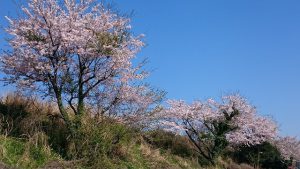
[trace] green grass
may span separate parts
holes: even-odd
[[[0,135],[0,161],[9,166],[13,166],[14,167],[27,169],[36,168],[40,167],[44,165],[48,162],[52,160],[59,160],[59,156],[52,152],[51,151],[48,147],[38,146],[40,145],[35,145],[30,142],[15,138],[6,137],[2,135]]]
[[[25,145],[23,142],[16,139],[8,138],[1,136],[0,137],[0,141],[1,161],[9,165],[16,165],[23,154],[25,149]]]

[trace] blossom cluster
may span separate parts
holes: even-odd
[[[300,160],[300,141],[295,137],[288,136],[284,137],[278,137],[275,141],[274,139],[273,143],[278,149],[281,153],[281,154],[286,160],[290,160],[290,158],[292,158],[296,160]]]
[[[173,100],[169,101],[169,107],[160,114],[161,122],[165,129],[175,131],[179,133],[183,133],[190,130],[191,128],[199,133],[210,131],[214,130],[212,124],[216,122],[224,122],[231,126],[232,130],[226,133],[226,140],[233,145],[253,145],[262,143],[262,142],[274,139],[277,135],[277,125],[272,119],[258,115],[255,108],[247,102],[247,100],[237,95],[230,95],[222,98],[221,104],[211,98],[204,102],[196,101],[191,104],[188,104],[183,101],[177,101]]]

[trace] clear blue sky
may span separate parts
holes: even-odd
[[[119,11],[126,12],[135,11],[132,24],[136,33],[146,33],[147,47],[138,55],[148,57],[150,61],[147,67],[154,70],[148,80],[151,84],[168,92],[167,97],[175,99],[184,99],[190,101],[197,99],[215,98],[230,92],[239,92],[250,100],[258,109],[260,113],[273,116],[279,123],[282,134],[300,136],[300,0],[294,0],[186,0],[122,0],[114,1]],[[0,0],[0,24],[4,27],[7,23],[3,15],[13,16],[17,13],[11,0]],[[0,47],[3,48],[5,44],[3,31],[1,29],[0,40]],[[5,89],[0,90],[3,94]]]

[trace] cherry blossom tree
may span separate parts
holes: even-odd
[[[281,137],[275,138],[277,139],[273,141],[273,144],[277,147],[281,154],[283,158],[287,160],[294,159],[298,161],[300,160],[300,141],[295,137],[287,136],[285,137]]]
[[[238,95],[230,95],[222,98],[221,104],[214,100],[210,99],[204,102],[196,101],[191,104],[188,104],[183,101],[175,101],[173,100],[169,101],[169,107],[160,113],[159,117],[160,119],[160,124],[167,130],[175,131],[179,134],[186,134],[195,147],[199,154],[206,158],[209,162],[213,164],[215,158],[219,156],[228,145],[234,147],[240,145],[252,145],[259,144],[272,139],[276,137],[277,133],[277,126],[271,119],[257,115],[255,107],[249,104],[247,100]]]
[[[80,118],[85,111],[85,107],[87,103],[99,105],[100,113],[123,117],[125,112],[131,112],[130,118],[136,118],[133,113],[143,112],[159,99],[161,95],[159,95],[153,90],[147,86],[137,81],[146,77],[147,73],[141,69],[141,65],[133,66],[132,60],[144,45],[141,39],[144,35],[134,36],[131,32],[130,19],[120,16],[108,9],[102,4],[98,4],[93,0],[55,0],[51,1],[47,0],[28,0],[28,6],[22,8],[23,14],[20,18],[14,19],[7,17],[10,25],[6,30],[11,37],[9,41],[12,50],[4,52],[1,56],[1,69],[7,75],[3,80],[8,84],[16,84],[19,89],[29,89],[41,93],[45,96],[55,98],[62,118],[70,126],[75,125],[74,120],[70,118],[67,108],[70,108],[75,113],[75,121],[80,121]]]

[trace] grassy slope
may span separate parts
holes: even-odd
[[[74,163],[67,162],[62,160],[58,155],[54,153],[46,146],[36,144],[29,141],[25,142],[19,139],[6,137],[0,134],[0,158],[1,162],[8,166],[19,168],[40,168],[54,167],[69,168],[74,167]],[[129,145],[127,153],[125,158],[119,159],[115,159],[107,157],[103,158],[104,163],[102,163],[107,165],[101,167],[106,168],[117,168],[140,169],[163,168],[182,169],[187,169],[200,168],[197,162],[186,159],[184,159],[169,153],[162,153],[157,149],[153,149],[145,143],[141,144],[135,144]],[[84,168],[79,165],[77,163],[77,168]]]
[[[176,144],[176,151],[181,152],[178,154],[184,154],[187,144],[181,144],[188,142],[184,138],[177,139],[172,135],[159,131],[157,136],[149,134],[150,140],[140,135],[146,134],[135,130],[123,124],[115,122],[108,118],[99,122],[96,118],[83,117],[82,122],[82,127],[78,131],[78,135],[83,137],[74,138],[69,141],[66,147],[58,142],[57,144],[67,149],[69,153],[72,153],[72,144],[77,141],[79,149],[76,153],[80,153],[83,160],[71,161],[66,161],[62,158],[50,148],[49,143],[54,149],[56,144],[55,140],[59,140],[64,144],[68,136],[64,131],[63,125],[58,121],[50,121],[48,115],[56,114],[51,105],[24,98],[16,95],[12,95],[0,100],[0,113],[1,117],[0,122],[0,168],[6,168],[2,165],[23,169],[46,168],[58,169],[61,168],[78,168],[83,169],[87,166],[92,169],[94,168],[113,169],[173,169],[191,169],[202,168],[197,161],[192,159],[192,156],[183,156],[188,158],[183,158],[178,156],[168,148],[164,148],[165,144],[170,145]],[[239,166],[229,161],[219,160],[218,164],[224,167],[213,167],[216,168],[227,168],[246,169],[246,166]],[[10,137],[4,137],[3,133],[10,133]],[[113,143],[115,138],[119,138],[118,143]],[[48,135],[45,134],[44,130],[41,126],[45,127]],[[19,138],[23,138],[26,136],[27,140]],[[54,138],[52,143],[50,138]],[[152,147],[160,147],[160,149]]]
[[[6,137],[0,134],[0,169],[5,168],[9,169],[14,168],[19,169],[32,169],[36,168],[47,169],[75,169],[73,168],[82,169],[86,169],[79,162],[73,161],[66,161],[62,160],[59,156],[49,149],[49,147],[45,146],[36,145],[30,142],[25,142],[19,139]],[[203,168],[197,162],[190,159],[185,159],[167,152],[162,153],[157,149],[150,148],[150,146],[146,143],[139,144],[132,144],[127,148],[128,150],[125,158],[120,159],[116,159],[107,157],[103,157],[102,161],[103,163],[96,168],[99,169],[104,169],[108,168],[115,169],[184,169],[196,169]],[[245,165],[238,165],[234,163],[221,161],[226,168],[247,169],[252,169],[252,167]],[[208,168],[210,169],[214,168],[221,169],[225,167],[217,167]]]

